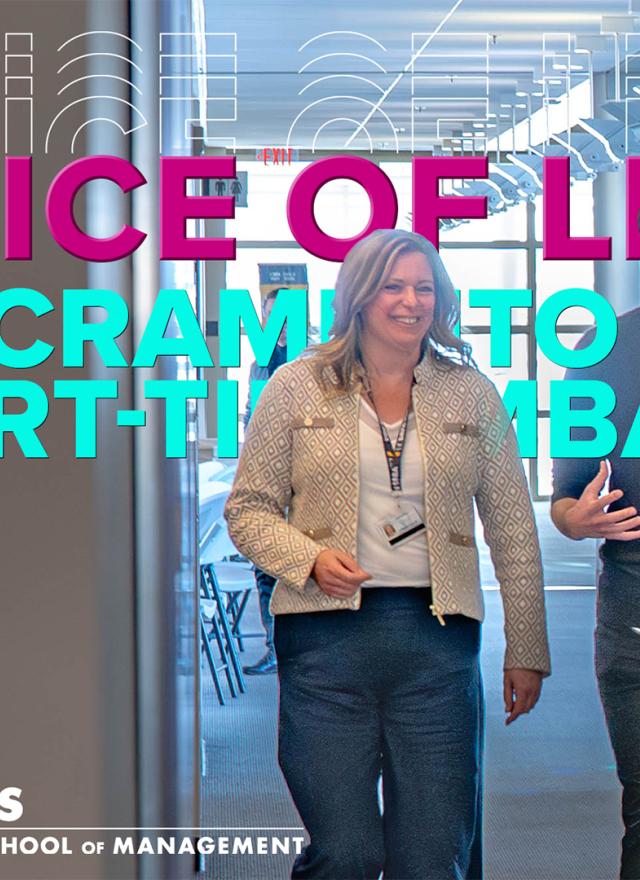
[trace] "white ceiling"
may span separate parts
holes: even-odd
[[[401,0],[383,3],[378,0],[326,0],[321,5],[304,0],[237,0],[233,4],[206,0],[208,97],[207,141],[210,145],[246,147],[281,146],[338,150],[352,149],[421,150],[450,144],[451,133],[472,130],[495,135],[495,124],[507,128],[541,106],[544,97],[552,100],[588,77],[590,63],[597,72],[614,66],[616,40],[622,54],[640,52],[640,34],[600,36],[603,26],[608,29],[633,30],[628,0],[537,0],[536,4],[516,6],[514,0]],[[480,152],[485,144],[477,139]]]

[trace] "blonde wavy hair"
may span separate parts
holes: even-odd
[[[317,377],[325,393],[350,391],[363,374],[360,343],[364,311],[390,277],[395,262],[399,256],[416,252],[424,254],[432,268],[435,291],[435,304],[433,321],[422,342],[421,353],[441,361],[448,360],[472,366],[471,348],[452,332],[459,319],[460,309],[453,285],[435,247],[422,236],[408,231],[383,229],[376,231],[358,242],[347,254],[338,273],[333,304],[335,315],[328,342],[309,347]]]

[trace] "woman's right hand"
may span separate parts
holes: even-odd
[[[317,582],[321,590],[326,594],[334,598],[345,599],[351,598],[358,590],[363,582],[373,577],[361,568],[355,560],[348,554],[338,549],[330,548],[321,551],[316,559],[310,576]]]

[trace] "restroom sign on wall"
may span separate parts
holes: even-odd
[[[235,204],[236,208],[243,207],[248,207],[248,172],[244,171],[238,171],[235,178],[213,178],[205,180],[203,184],[203,195],[208,196],[230,196],[235,198]]]

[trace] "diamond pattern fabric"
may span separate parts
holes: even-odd
[[[484,614],[477,549],[473,537],[475,500],[500,586],[505,613],[505,668],[526,668],[550,672],[540,551],[529,493],[515,437],[501,399],[492,383],[475,369],[426,355],[414,370],[413,405],[424,464],[426,520],[434,614],[462,614],[482,621]],[[360,607],[360,592],[350,600],[331,599],[310,576],[316,557],[324,547],[336,547],[356,557],[358,519],[358,397],[362,389],[325,394],[317,380],[312,355],[302,357],[279,368],[262,393],[248,428],[234,484],[225,508],[230,535],[239,550],[261,568],[279,579],[270,605],[274,614]],[[305,532],[323,536],[312,540]]]

